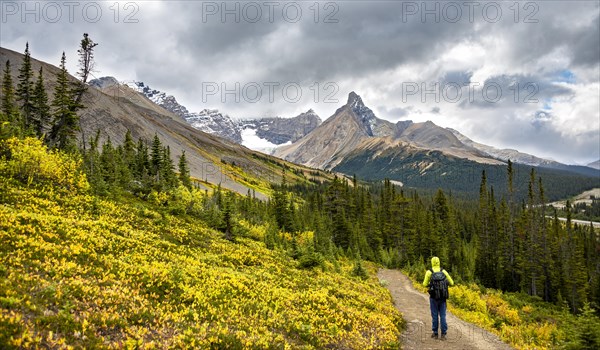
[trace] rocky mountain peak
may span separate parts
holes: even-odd
[[[364,107],[363,101],[362,100],[360,96],[353,91],[349,93],[347,105],[351,107],[351,108],[360,107]]]
[[[322,121],[321,119],[316,113],[313,109],[309,109],[309,110],[295,117],[296,118],[300,120],[305,120],[309,121],[310,124],[315,124],[315,127],[319,125]]]
[[[371,109],[365,106],[360,96],[353,91],[348,95],[348,101],[346,106],[351,109],[360,125],[363,127],[368,136],[381,136],[378,133],[379,126],[383,121],[377,118]]]

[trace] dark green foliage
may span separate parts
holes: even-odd
[[[305,252],[301,253],[298,259],[298,267],[305,269],[313,269],[311,268],[322,266],[324,259],[322,255],[314,250],[312,246]]]
[[[33,129],[37,136],[43,138],[47,131],[51,120],[51,114],[48,97],[43,78],[43,68],[40,67],[37,80],[34,88],[33,97],[33,108],[31,118],[31,124]]]
[[[564,348],[567,349],[595,350],[600,348],[600,321],[594,314],[594,310],[587,303],[583,308],[583,312],[576,320],[576,324],[572,326],[571,330],[574,333],[568,335],[568,341]]]
[[[12,79],[11,70],[11,65],[9,60],[7,60],[3,71],[2,82],[2,93],[1,110],[5,118],[12,118],[3,120],[4,121],[11,121],[15,114],[17,113],[15,103],[15,94],[14,87]]]
[[[357,259],[354,266],[352,270],[352,275],[358,277],[362,279],[367,279],[369,275],[368,274],[367,270],[363,267],[362,262],[361,258]]]
[[[188,188],[192,187],[189,168],[185,154],[184,150],[179,158],[178,166],[179,170],[179,179],[184,186]]]
[[[160,140],[156,133],[152,142],[151,157],[151,166],[150,170],[152,175],[158,176],[160,172],[159,171],[162,165],[162,158],[164,154],[162,150],[162,145]]]
[[[11,66],[10,61],[7,60],[3,71],[1,92],[2,92],[0,115],[0,138],[6,138],[14,134],[18,134],[21,124],[19,111],[15,103],[15,93],[11,73]]]
[[[30,125],[32,113],[33,113],[34,107],[33,99],[34,91],[33,72],[31,62],[31,58],[29,50],[29,45],[27,42],[22,64],[19,69],[18,82],[16,93],[17,101],[19,102],[21,111],[23,116],[23,123],[22,127],[26,128]]]
[[[76,134],[79,129],[79,118],[76,113],[80,106],[75,103],[74,96],[74,92],[70,84],[68,73],[66,67],[66,57],[64,51],[61,58],[60,71],[57,78],[52,104],[54,120],[52,129],[50,135],[50,140],[52,145],[68,152],[74,152],[77,150],[76,143]]]

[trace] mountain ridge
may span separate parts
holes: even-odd
[[[119,82],[115,77],[102,77],[90,81],[90,85],[105,91],[112,89],[116,86],[127,87],[142,95],[151,102],[180,117],[195,128],[204,132],[222,137],[238,144],[246,144],[243,135],[246,128],[254,129],[258,137],[276,145],[295,141],[308,133],[322,122],[318,115],[311,109],[295,117],[290,118],[268,117],[236,120],[214,108],[205,108],[198,112],[192,112],[186,107],[177,101],[176,97],[165,92],[152,88],[142,81],[131,81]]]
[[[394,124],[390,122],[376,117],[372,110],[365,105],[360,96],[353,91],[349,95],[345,105],[337,109],[333,116],[329,118],[309,134],[295,144],[276,149],[274,155],[294,162],[325,169],[332,169],[343,161],[344,156],[366,145],[372,146],[377,144],[384,149],[394,145],[407,146],[414,150],[436,150],[460,158],[465,158],[483,163],[496,164],[502,164],[498,160],[488,157],[477,149],[465,145],[449,131],[436,125],[432,122],[416,123],[405,121]],[[387,138],[386,142],[376,143],[365,141],[370,138]]]

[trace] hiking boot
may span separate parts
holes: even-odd
[[[446,340],[447,338],[446,339],[446,334],[442,334],[440,339],[442,340]]]
[[[431,338],[437,339],[438,338],[438,334],[436,333],[432,333]]]

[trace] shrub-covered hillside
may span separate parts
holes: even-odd
[[[402,320],[392,303],[390,295],[374,278],[364,279],[352,276],[352,264],[342,260],[339,264],[324,262],[319,268],[303,269],[281,249],[269,250],[262,241],[266,228],[241,222],[245,233],[238,235],[235,242],[222,239],[222,233],[210,229],[202,220],[186,214],[175,215],[165,209],[133,197],[111,200],[90,195],[88,183],[77,161],[69,156],[47,150],[40,140],[30,138],[19,140],[13,138],[1,142],[0,152],[0,348],[275,348],[391,348],[396,349]],[[303,233],[295,244],[311,245],[312,234]]]

